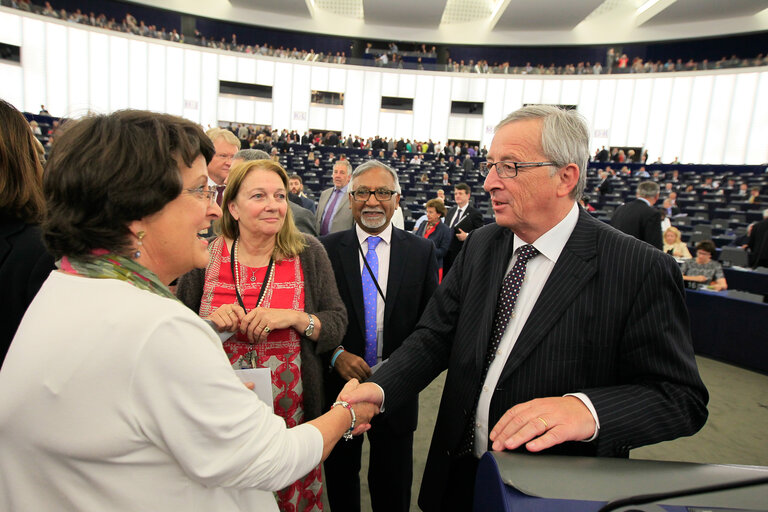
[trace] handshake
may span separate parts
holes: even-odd
[[[370,422],[373,417],[379,413],[384,399],[383,392],[378,385],[371,383],[361,383],[355,378],[348,380],[338,396],[337,401],[347,402],[354,411],[356,422],[352,435],[357,436],[369,430],[371,426]]]

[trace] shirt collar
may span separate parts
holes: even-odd
[[[380,237],[385,244],[389,245],[391,241],[392,231],[392,226],[391,221],[384,230],[380,233],[376,235],[372,235],[361,229],[359,225],[355,223],[355,228],[359,244],[362,245],[366,240],[369,236],[376,236]]]
[[[344,186],[339,189],[337,189],[334,185],[334,191],[342,191],[340,192],[345,193],[347,192],[349,183],[346,183],[348,184]]]
[[[577,223],[579,215],[579,208],[576,202],[575,202],[567,215],[556,225],[537,239],[533,244],[538,251],[553,262],[556,262],[564,247],[571,235]],[[514,249],[515,251],[526,243],[515,234],[514,237]]]
[[[637,199],[638,199],[644,202],[649,206],[651,206],[650,202],[646,199],[638,196]]]

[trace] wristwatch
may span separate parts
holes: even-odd
[[[314,319],[311,314],[308,314],[309,319],[309,323],[305,330],[304,331],[304,335],[307,337],[311,337],[314,331]]]

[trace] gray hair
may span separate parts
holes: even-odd
[[[763,210],[763,218],[764,218],[768,219],[768,209],[764,209],[766,210]]]
[[[649,198],[654,198],[658,196],[660,192],[660,187],[656,182],[650,181],[643,181],[638,184],[636,192],[638,197]]]
[[[508,124],[518,121],[542,119],[541,148],[544,156],[555,164],[558,169],[572,163],[576,164],[579,169],[579,178],[577,184],[571,192],[571,197],[576,200],[580,198],[586,186],[587,166],[590,155],[589,130],[586,119],[575,110],[567,110],[549,105],[531,105],[519,109],[511,113],[496,126],[495,132]],[[549,175],[554,176],[558,170],[554,167]]]
[[[241,149],[234,155],[233,160],[241,159],[245,161],[261,160],[270,159],[270,156],[266,152],[262,150],[252,149]]]
[[[341,165],[346,167],[346,170],[347,174],[352,174],[352,166],[349,160],[344,159],[344,160],[339,159],[334,162],[333,167],[336,167],[337,165]]]
[[[376,169],[382,169],[388,171],[392,176],[396,193],[401,194],[401,189],[398,176],[395,170],[387,165],[377,160],[369,160],[358,166],[352,174],[352,183],[358,177],[369,170]],[[354,189],[354,186],[349,188]]]

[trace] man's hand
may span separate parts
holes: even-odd
[[[356,379],[352,379],[344,386],[338,398],[351,404],[357,404],[363,402],[369,402],[375,405],[380,408],[384,398],[380,389],[377,385],[370,383],[365,383],[350,387],[351,382],[357,383]]]
[[[363,358],[362,358],[343,349],[340,354],[336,357],[334,368],[339,375],[345,380],[356,379],[361,382],[366,380],[372,373],[370,368]]]
[[[354,436],[359,435],[369,430],[371,419],[380,412],[379,404],[367,402],[354,402],[345,398],[349,395],[354,394],[361,386],[357,380],[352,377],[345,385],[337,398],[338,401],[347,401],[354,409],[356,417],[356,426],[352,433]]]
[[[494,451],[513,450],[524,444],[529,451],[537,452],[567,441],[582,441],[590,438],[595,434],[596,425],[592,414],[580,399],[574,396],[566,396],[537,399],[517,405],[505,412],[488,436],[493,443],[492,447]]]
[[[455,234],[456,238],[462,242],[464,242],[468,235],[469,234],[465,232],[460,228],[458,228],[458,233]]]

